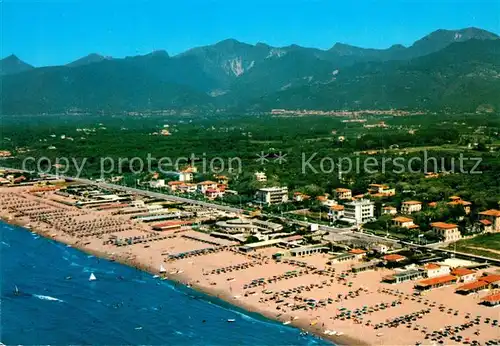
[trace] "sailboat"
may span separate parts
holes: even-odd
[[[15,285],[14,294],[15,295],[17,296],[21,294],[21,293],[18,288],[17,285]]]
[[[96,275],[95,277],[94,273],[91,273],[89,279],[89,281],[93,281],[97,280]]]
[[[160,265],[160,269],[159,272],[162,273],[166,273],[166,269],[162,266],[164,265]]]

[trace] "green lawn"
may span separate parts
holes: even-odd
[[[470,239],[462,240],[448,246],[449,249],[470,253],[500,259],[500,233],[495,233],[493,234],[484,234]]]

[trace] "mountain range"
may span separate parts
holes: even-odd
[[[76,108],[88,111],[117,111],[179,109],[202,111],[218,109],[239,110],[268,110],[273,108],[342,109],[393,108],[418,109],[444,109],[474,111],[479,107],[500,110],[500,43],[498,35],[474,27],[458,30],[438,30],[424,37],[408,47],[394,45],[386,49],[368,49],[337,43],[327,50],[323,50],[292,45],[284,47],[273,47],[263,43],[252,45],[229,39],[207,46],[193,48],[174,57],[161,50],[145,55],[120,59],[92,54],[65,65],[35,68],[12,55],[0,61],[2,113],[9,114],[64,112]]]

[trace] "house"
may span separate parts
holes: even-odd
[[[376,251],[377,253],[384,254],[388,252],[389,250],[389,246],[385,245],[387,244],[377,243],[379,244],[375,244],[372,248],[372,250]]]
[[[217,175],[219,176],[215,176],[215,179],[219,185],[220,184],[227,185],[229,181],[229,178],[227,176],[221,175]]]
[[[197,184],[197,189],[199,193],[205,194],[205,193],[208,189],[215,190],[217,189],[217,183],[213,181],[204,181]]]
[[[150,187],[153,188],[161,188],[165,186],[165,180],[163,179],[159,179],[157,180],[153,180],[149,182]]]
[[[403,214],[407,214],[408,215],[413,213],[418,212],[422,210],[422,202],[413,200],[409,200],[411,201],[406,201],[402,203],[401,209],[401,213]]]
[[[288,201],[288,187],[272,187],[270,188],[262,188],[257,191],[255,195],[255,202],[260,204],[269,206],[270,205],[280,204]]]
[[[263,182],[267,181],[267,177],[265,173],[263,172],[256,172],[254,173],[255,179],[259,182]]]
[[[294,192],[293,199],[293,201],[297,202],[301,202],[309,199],[311,197],[307,195],[300,192]]]
[[[456,267],[458,268],[454,268],[451,272],[451,275],[457,276],[458,278],[458,282],[465,283],[473,281],[476,279],[476,272],[467,268],[461,267]]]
[[[195,193],[197,189],[197,185],[192,183],[182,183],[177,186],[177,190],[182,193]]]
[[[218,189],[215,189],[207,188],[204,193],[206,198],[210,200],[215,200],[213,199],[219,198],[224,196],[224,192]]]
[[[197,170],[195,166],[187,166],[186,168],[178,172],[178,180],[182,182],[189,182],[193,181],[193,177]]]
[[[493,229],[493,225],[491,221],[486,219],[482,219],[477,222],[482,233],[490,233],[494,231]]]
[[[356,200],[349,202],[344,205],[344,215],[342,219],[348,222],[360,224],[372,220],[374,217],[374,204],[371,200],[361,199],[360,200]]]
[[[460,197],[456,196],[454,196],[450,197],[451,201],[446,204],[453,207],[456,206],[461,206],[463,207],[465,212],[467,215],[470,214],[471,208],[472,203],[467,201],[462,200]]]
[[[368,193],[373,196],[380,197],[394,196],[396,193],[394,188],[391,189],[388,185],[384,184],[370,184],[368,189]]]
[[[330,207],[330,211],[329,215],[332,220],[336,220],[344,216],[344,210],[345,209],[343,205],[333,205]]]
[[[385,262],[398,263],[407,260],[407,257],[397,254],[388,254],[382,257]]]
[[[180,185],[183,185],[184,183],[180,181],[171,181],[167,183],[168,189],[172,192],[178,191]]]
[[[413,219],[411,218],[400,216],[393,218],[392,221],[394,226],[402,228],[413,229],[418,228],[419,226],[414,224]]]
[[[336,188],[334,192],[334,198],[340,200],[350,200],[352,197],[352,192],[350,189],[344,188]]]
[[[394,207],[390,206],[386,206],[382,208],[382,215],[393,215],[397,214],[397,209]]]
[[[456,288],[455,292],[462,294],[466,294],[475,293],[477,292],[488,288],[488,283],[483,281],[477,280],[478,281],[469,282],[463,285]]]
[[[366,257],[366,253],[368,253],[364,250],[355,248],[348,251],[349,253],[355,255],[355,258],[358,260],[360,260]]]
[[[461,234],[458,228],[458,226],[459,225],[442,222],[435,222],[430,224],[434,233],[438,236],[442,238],[444,242],[448,242],[455,241],[461,239]]]
[[[500,210],[492,209],[485,211],[479,213],[480,221],[484,220],[485,221],[489,221],[489,222],[491,226],[491,232],[500,232]]]
[[[424,265],[424,271],[426,272],[426,276],[429,278],[437,277],[450,274],[450,267],[433,263],[428,263]]]
[[[426,172],[425,174],[425,178],[429,179],[430,178],[438,178],[439,176],[439,174],[435,172]]]

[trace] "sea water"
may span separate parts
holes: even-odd
[[[185,286],[172,282],[155,279],[152,275],[123,265],[94,257],[60,243],[35,235],[27,230],[0,222],[0,270],[1,290],[0,321],[0,341],[6,344],[113,344],[212,345],[329,345],[329,343],[313,336],[301,336],[298,329],[269,320],[259,315],[247,312],[215,298],[195,291]],[[94,273],[98,280],[89,282],[90,273]],[[14,295],[16,285],[21,294]],[[234,323],[228,323],[227,319],[235,319]]]

